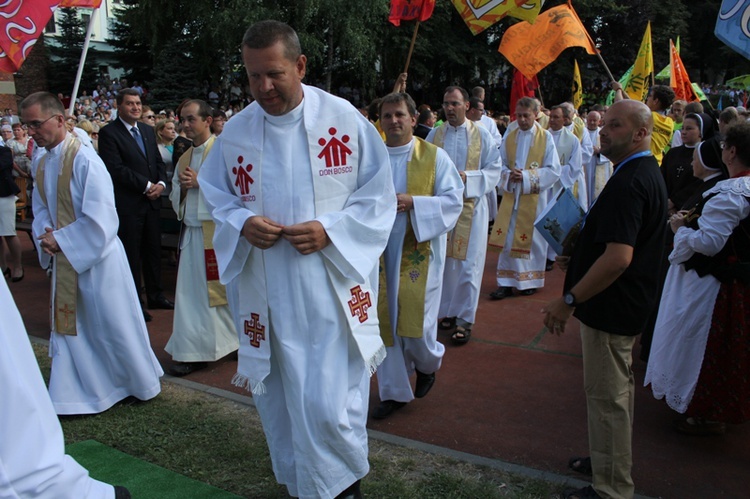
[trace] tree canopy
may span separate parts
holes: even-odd
[[[163,85],[166,80],[154,76],[166,62],[164,51],[177,50],[183,54],[178,67],[171,63],[170,73],[175,82],[185,74],[206,86],[227,89],[232,80],[246,81],[239,48],[243,32],[252,22],[272,18],[287,22],[297,30],[308,61],[307,82],[335,91],[342,87],[355,88],[365,101],[388,92],[404,65],[415,22],[407,21],[397,28],[387,21],[389,0],[358,2],[340,0],[292,0],[288,2],[265,0],[126,0],[127,7],[118,15],[113,31],[118,63],[132,79]],[[683,59],[694,82],[717,83],[736,75],[750,72],[748,61],[724,46],[712,34],[721,0],[707,0],[698,3],[686,0],[577,0],[573,4],[614,76],[618,78],[633,64],[647,21],[651,21],[655,65],[658,71],[669,63],[668,42],[680,35]],[[409,71],[409,90],[421,102],[438,103],[447,84],[459,84],[468,88],[479,84],[487,87],[489,108],[500,109],[507,106],[507,94],[512,74],[510,64],[496,51],[505,30],[517,21],[508,17],[477,36],[473,36],[449,0],[438,0],[432,17],[421,24]],[[566,49],[557,60],[538,74],[546,102],[553,103],[569,98],[574,57],[579,61],[585,86],[594,81],[605,82],[609,79],[597,58],[578,48]],[[566,1],[547,0],[544,10]],[[178,86],[172,85],[176,101],[186,96],[177,94]],[[168,99],[161,88],[160,98]]]

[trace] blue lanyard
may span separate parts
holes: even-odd
[[[616,166],[610,178],[614,177],[617,173],[625,164],[634,159],[652,155],[651,150],[641,151],[633,154],[627,157]],[[586,220],[591,210],[598,200],[597,198],[586,213],[581,223],[581,230],[585,226]]]

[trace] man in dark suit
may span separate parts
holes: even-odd
[[[419,137],[425,139],[431,130],[435,122],[434,113],[429,108],[423,110],[419,113],[417,126],[416,126],[414,131],[414,135]]]
[[[140,276],[142,268],[149,308],[173,309],[173,303],[164,297],[161,286],[160,267],[161,239],[160,220],[161,194],[166,186],[165,165],[158,150],[153,128],[140,122],[142,107],[139,93],[132,89],[122,89],[117,96],[118,118],[99,131],[99,153],[113,179],[116,207],[120,223],[118,234],[124,246],[137,289],[140,289]],[[152,318],[144,309],[144,317],[148,322]]]

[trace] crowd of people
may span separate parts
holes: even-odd
[[[544,306],[544,324],[552,334],[563,334],[572,315],[580,321],[589,432],[589,456],[571,458],[569,467],[592,476],[592,486],[567,492],[566,498],[632,497],[633,348],[639,333],[654,395],[682,415],[676,429],[688,434],[722,434],[727,425],[750,420],[750,370],[745,287],[749,281],[750,127],[736,108],[726,108],[717,119],[698,104],[676,100],[669,86],[652,86],[645,104],[629,99],[614,82],[615,104],[578,110],[568,101],[546,109],[534,98],[524,97],[515,104],[513,121],[487,116],[484,88],[447,87],[439,111],[416,103],[406,92],[407,74],[400,75],[392,92],[363,109],[303,82],[307,62],[293,28],[272,20],[251,25],[241,43],[253,103],[227,113],[216,107],[219,96],[185,100],[176,110],[155,110],[142,103],[147,93],[140,85],[101,87],[77,100],[77,115],[68,115],[62,97],[42,92],[24,98],[18,117],[6,111],[0,159],[0,230],[9,251],[0,263],[12,283],[24,277],[15,227],[16,176],[29,179],[39,260],[52,278],[49,408],[59,415],[100,413],[128,396],[147,401],[159,395],[162,370],[148,341],[149,308],[174,309],[173,330],[165,349],[176,362],[169,372],[181,377],[238,351],[235,383],[252,391],[268,441],[275,477],[295,497],[361,497],[360,482],[369,473],[366,418],[383,419],[432,390],[446,350],[436,335],[442,329],[457,348],[471,341],[488,247],[498,252],[494,301],[533,294],[545,285],[545,276],[556,264],[567,274],[559,297]],[[168,300],[161,285],[161,197],[168,199],[182,225],[175,301]],[[581,217],[556,251],[539,230],[538,220],[568,190]],[[112,488],[85,480],[55,444],[49,448],[50,462],[80,483],[111,498]],[[368,411],[369,377],[377,371],[379,403]]]

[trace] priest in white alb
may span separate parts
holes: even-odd
[[[415,398],[423,398],[433,386],[445,349],[437,339],[437,323],[443,277],[447,239],[445,235],[455,224],[463,208],[463,183],[457,170],[445,151],[413,135],[417,111],[413,100],[407,93],[392,93],[382,99],[380,105],[380,121],[386,140],[398,202],[396,220],[383,256],[380,272],[379,320],[387,354],[377,373],[380,403],[372,412],[373,419],[383,419]],[[410,378],[416,371],[416,385],[412,391]]]
[[[172,334],[165,349],[177,363],[169,369],[170,374],[184,376],[239,349],[238,337],[229,307],[226,288],[220,283],[217,264],[212,242],[215,226],[203,199],[197,177],[203,162],[217,138],[211,133],[212,109],[204,100],[190,100],[183,104],[180,111],[184,132],[193,144],[180,158],[173,177],[170,199],[179,220],[183,222],[180,241],[180,256],[175,295],[175,304]]]
[[[498,300],[513,296],[513,288],[519,290],[521,295],[529,296],[544,285],[547,248],[548,244],[534,226],[535,220],[547,205],[549,191],[560,178],[561,168],[551,133],[534,121],[539,109],[538,101],[527,96],[517,101],[516,114],[517,126],[507,133],[500,150],[503,163],[503,170],[500,185],[504,194],[490,237],[489,245],[500,250],[496,277],[498,288],[490,294],[491,299]]]
[[[377,321],[378,260],[386,245],[396,214],[396,199],[386,147],[375,128],[348,102],[301,83],[307,65],[295,31],[278,21],[262,21],[249,27],[242,41],[242,54],[254,102],[229,120],[201,168],[197,179],[216,224],[214,242],[221,282],[237,286],[236,306],[230,303],[241,338],[235,384],[251,389],[265,432],[276,478],[294,497],[307,498],[360,497],[360,481],[369,471],[366,425],[370,376],[386,356]]]
[[[432,130],[426,140],[444,149],[457,168],[464,183],[463,208],[455,228],[449,234],[441,302],[439,311],[440,329],[453,331],[451,339],[455,345],[467,344],[470,339],[476,315],[487,248],[487,229],[489,222],[489,210],[487,195],[494,190],[500,178],[501,166],[499,150],[487,129],[474,123],[466,117],[469,106],[469,94],[464,88],[450,85],[444,93],[443,106],[447,121],[440,127]]]
[[[64,440],[61,426],[50,400],[49,395],[20,315],[6,283],[0,282],[0,343],[0,426],[0,498],[70,499],[122,499],[131,498],[128,490],[121,486],[115,487],[91,478],[87,470],[65,453]]]
[[[35,164],[37,186],[33,195],[34,219],[32,229],[41,249],[39,257],[42,268],[47,268],[50,255],[53,261],[50,351],[52,362],[49,391],[56,412],[61,415],[99,413],[130,396],[146,401],[160,393],[160,378],[163,372],[151,348],[148,334],[122,243],[117,236],[118,220],[115,208],[112,181],[103,163],[92,148],[82,147],[77,138],[65,130],[63,106],[54,95],[44,92],[29,95],[21,104],[21,115],[36,143],[47,151]]]
[[[587,114],[586,123],[586,132],[592,145],[592,154],[589,162],[583,161],[586,180],[588,207],[592,205],[603,189],[613,172],[613,167],[611,162],[601,154],[601,144],[599,134],[600,129],[598,124],[601,120],[601,114],[597,111],[591,111]]]

